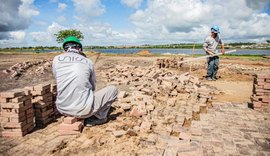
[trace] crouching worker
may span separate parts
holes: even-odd
[[[85,54],[83,52],[82,45],[79,40],[79,39],[73,36],[69,36],[71,37],[66,38],[63,44],[64,53],[54,57],[53,62],[53,73],[56,80],[57,86],[57,93],[56,106],[59,112],[64,115],[69,116],[73,116],[79,118],[85,118],[85,126],[91,126],[105,123],[107,120],[107,116],[111,106],[113,102],[117,97],[118,91],[115,86],[108,86],[94,93],[96,85],[96,78],[94,69],[93,64],[90,59],[86,58]]]

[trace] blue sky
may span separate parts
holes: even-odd
[[[84,33],[85,39],[81,42],[85,45],[131,45],[154,44],[185,43],[202,43],[205,37],[209,35],[210,29],[212,25],[219,25],[221,30],[221,36],[225,42],[264,42],[270,38],[270,29],[268,28],[270,24],[270,0],[228,0],[224,1],[220,0],[47,0],[0,0],[0,47],[40,46],[60,46],[61,44],[57,43],[54,34],[60,30],[69,29],[77,29]]]

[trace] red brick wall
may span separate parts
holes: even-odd
[[[256,110],[267,112],[270,112],[270,74],[256,74],[255,76],[254,74],[253,90],[253,94],[251,97],[251,101],[253,105],[253,108]]]

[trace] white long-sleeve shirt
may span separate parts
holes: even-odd
[[[59,112],[63,114],[66,114],[78,117],[83,116],[89,114],[92,109],[93,99],[94,101],[94,95],[93,91],[95,90],[96,78],[93,66],[91,60],[79,54],[70,52],[71,53],[64,53],[54,57],[53,62],[53,73],[55,77],[57,85],[57,94],[56,105]]]
[[[217,53],[217,48],[218,44],[223,44],[222,40],[221,39],[218,34],[215,38],[214,38],[210,36],[206,38],[203,45],[203,49],[206,51],[208,50],[212,52],[213,53]]]

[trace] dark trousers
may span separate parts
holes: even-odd
[[[207,58],[208,67],[207,70],[207,77],[214,78],[216,78],[216,75],[219,68],[218,65],[219,67],[219,57],[217,56],[213,56],[215,57],[211,57]]]

